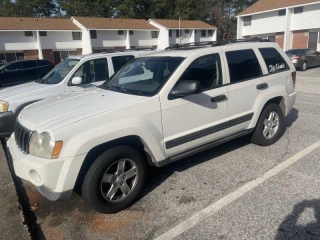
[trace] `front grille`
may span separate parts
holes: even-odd
[[[31,135],[32,132],[28,129],[23,126],[17,121],[15,131],[15,138],[17,146],[24,152],[27,153],[29,153],[29,142]]]

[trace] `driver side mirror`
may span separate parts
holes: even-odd
[[[71,82],[73,86],[74,85],[78,85],[82,84],[82,77],[73,77]]]
[[[172,99],[184,97],[189,95],[193,95],[198,94],[202,92],[202,87],[199,81],[188,80],[180,82],[169,94],[169,99]]]

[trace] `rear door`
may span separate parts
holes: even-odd
[[[306,58],[308,62],[307,63],[308,67],[312,67],[317,65],[318,55],[316,51],[312,49],[309,49],[306,53]]]
[[[23,75],[23,81],[25,82],[34,81],[39,79],[38,73],[38,69],[37,62],[35,60],[31,60],[29,61],[23,61],[22,64],[21,74]]]
[[[260,55],[260,61],[258,58],[259,54],[257,49],[247,49],[243,46],[244,49],[226,51],[225,56],[227,64],[227,75],[229,76],[230,82],[228,87],[231,124],[230,123],[229,133],[232,134],[242,131],[248,128],[251,121],[254,115],[254,105],[260,93],[263,92],[268,91],[268,77],[263,75],[263,71],[267,71],[265,67],[261,67],[263,61]]]

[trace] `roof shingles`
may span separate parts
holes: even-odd
[[[181,26],[180,27],[182,28],[191,29],[196,28],[201,29],[208,29],[216,28],[216,27],[199,20],[182,20],[180,21]],[[149,19],[167,28],[179,28],[179,24],[179,20],[160,19]]]
[[[297,5],[306,4],[316,2],[320,2],[319,0],[260,0],[254,4],[237,15],[240,16],[255,13],[259,12],[268,11],[269,10],[283,8]]]
[[[0,17],[0,30],[80,30],[76,25],[71,22],[70,23],[70,19],[58,18],[37,18],[15,17]]]
[[[109,18],[102,18],[82,17],[72,17],[85,27],[89,29],[143,29],[158,30],[158,29],[147,22],[146,20],[142,19],[131,19]]]

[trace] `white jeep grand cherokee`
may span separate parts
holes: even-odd
[[[277,44],[255,40],[256,42],[239,43],[187,45],[161,52],[157,52],[137,58],[126,65],[103,85],[94,91],[67,93],[58,97],[38,102],[25,108],[18,117],[15,132],[7,142],[13,158],[14,169],[18,176],[33,183],[47,199],[56,200],[69,197],[74,189],[80,189],[83,198],[91,208],[103,213],[117,212],[127,207],[136,199],[143,186],[148,164],[159,167],[237,137],[250,134],[252,143],[265,146],[275,143],[280,137],[283,130],[283,119],[292,108],[297,94],[294,88],[296,77],[294,66]]]

